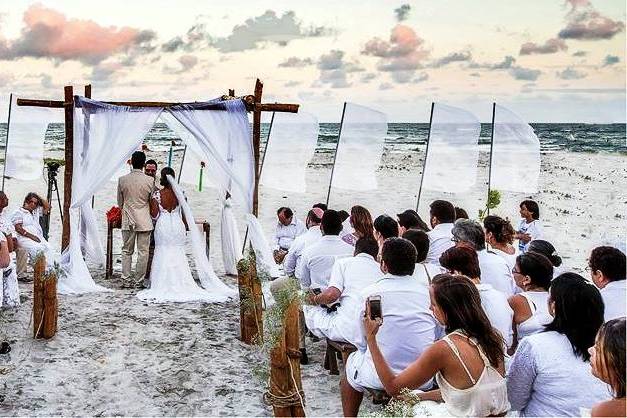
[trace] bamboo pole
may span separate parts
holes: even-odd
[[[263,83],[257,78],[254,91],[254,98],[255,104],[253,114],[253,146],[255,170],[255,180],[253,200],[253,214],[258,217],[258,197],[260,173],[260,145],[261,123],[261,110],[257,108],[257,104],[261,103],[263,90]]]
[[[491,189],[491,175],[493,159],[494,132],[495,110],[496,104],[497,103],[493,102],[492,117],[491,133],[490,152],[489,162],[488,183],[487,193],[486,208],[487,210],[486,215],[490,214],[489,202],[489,198]]]
[[[105,279],[107,280],[111,279],[112,275],[113,267],[113,251],[112,247],[113,245],[113,226],[111,222],[107,222],[107,231],[106,254],[106,260]]]
[[[11,119],[12,101],[13,94],[11,92],[9,99],[8,117],[7,121],[6,136],[5,146],[4,159],[3,167],[2,186],[1,188],[3,192],[4,191],[5,179],[6,168],[7,162],[7,156],[9,140],[10,123]]]
[[[65,100],[64,104],[65,114],[65,145],[64,188],[63,217],[63,225],[61,249],[65,250],[69,244],[70,234],[70,215],[69,210],[71,202],[72,196],[73,157],[73,110],[74,105],[73,86],[65,86],[64,90]]]
[[[34,271],[33,284],[33,338],[41,338],[43,334],[42,332],[44,313],[44,308],[45,304],[44,299],[44,276],[46,264],[45,256],[38,256],[33,267]]]
[[[428,155],[430,140],[431,129],[433,116],[434,106],[434,102],[432,102],[431,106],[429,123],[429,127],[426,147],[425,154],[423,162],[423,166],[421,175],[421,179],[417,198],[416,211],[418,213],[419,209],[420,200],[423,184]]]
[[[335,152],[333,162],[331,174],[329,182],[328,190],[326,200],[327,207],[329,203],[333,177],[334,173],[335,165],[337,157],[342,130],[345,114],[346,106],[346,102],[344,102],[341,119],[338,135]]]
[[[239,261],[237,265],[238,275],[238,284],[240,299],[240,338],[242,342],[249,344],[257,343],[263,334],[261,296],[261,285],[256,273],[256,258],[253,253],[250,258],[244,258]]]
[[[278,343],[272,350],[270,356],[270,393],[275,396],[284,398],[291,397],[291,399],[282,401],[273,407],[274,417],[305,417],[305,412],[303,408],[305,396],[301,394],[302,386],[300,364],[299,334],[300,330],[299,321],[299,306],[297,300],[293,300],[287,308],[283,322],[283,333]]]
[[[58,310],[57,287],[57,278],[55,273],[53,273],[43,281],[43,298],[44,306],[42,331],[41,332],[43,338],[50,339],[56,334],[57,328]]]

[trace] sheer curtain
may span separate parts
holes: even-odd
[[[286,113],[275,113],[273,119],[268,141],[263,159],[263,167],[261,179],[261,185],[283,191],[289,192],[304,193],[306,189],[306,169],[314,154],[318,138],[319,124],[317,119],[314,115],[300,111],[296,114]]]
[[[496,105],[494,121],[494,133],[491,159],[492,165],[490,182],[492,190],[503,190],[517,192],[534,193],[538,191],[538,181],[540,170],[540,143],[531,126],[510,110],[502,106]]]
[[[107,290],[94,282],[87,267],[85,259],[97,263],[104,264],[104,254],[98,232],[97,224],[90,201],[92,196],[97,192],[141,144],[142,140],[154,124],[162,110],[161,108],[135,108],[110,105],[76,96],[74,114],[74,169],[72,185],[72,200],[70,210],[70,244],[62,256],[61,264],[66,274],[59,282],[59,293],[80,293]],[[86,256],[84,260],[81,248],[81,242]]]

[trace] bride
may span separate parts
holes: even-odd
[[[164,188],[154,192],[150,204],[151,215],[156,221],[154,232],[155,246],[150,277],[151,288],[138,292],[137,297],[142,300],[154,302],[189,302],[193,301],[210,302],[223,302],[237,295],[237,291],[224,284],[214,272],[205,252],[204,245],[200,232],[194,223],[194,219],[191,210],[179,185],[174,180],[175,173],[171,167],[166,167],[161,170],[160,183]],[[194,259],[202,288],[198,286],[192,276],[185,250],[186,232],[186,226],[189,231]]]

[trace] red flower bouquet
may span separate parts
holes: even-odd
[[[106,213],[107,221],[114,228],[120,228],[121,226],[122,217],[122,213],[120,208],[116,206],[112,206]]]

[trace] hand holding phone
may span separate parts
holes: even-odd
[[[382,320],[382,316],[381,295],[373,295],[368,298],[368,307],[370,319],[374,320],[378,318]]]

